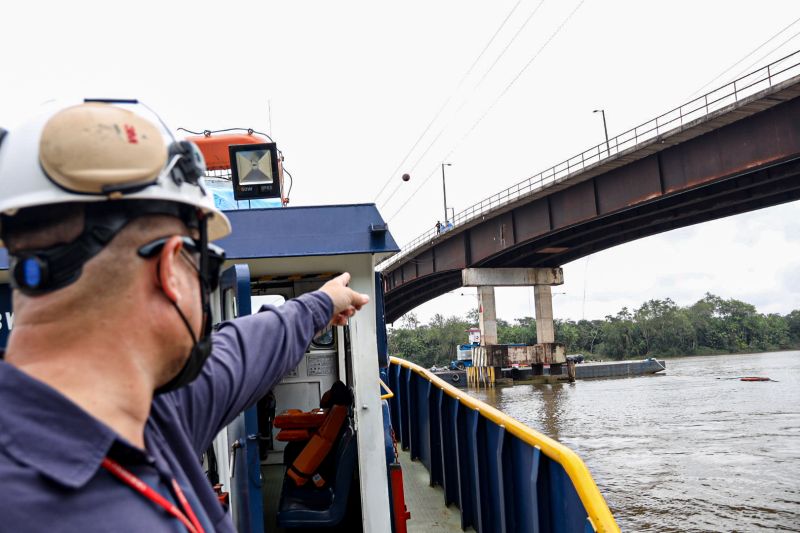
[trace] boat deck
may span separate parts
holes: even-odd
[[[267,465],[262,463],[261,469],[263,482],[262,493],[264,508],[265,526],[264,531],[272,533],[285,533],[285,530],[277,527],[277,510],[285,468],[283,465]]]
[[[430,477],[429,472],[421,462],[411,460],[409,452],[399,450],[399,460],[403,470],[404,489],[406,505],[412,516],[407,523],[409,533],[444,532],[461,532],[461,521],[459,509],[454,505],[445,508],[444,501],[444,493],[441,487],[433,487],[429,485]],[[466,531],[474,531],[471,527]]]
[[[439,487],[430,487],[429,482],[430,476],[424,465],[418,461],[412,461],[408,451],[398,450],[403,472],[406,505],[412,516],[407,523],[409,533],[445,532],[461,533],[460,510],[454,505],[445,508],[443,488]],[[286,533],[294,530],[285,530],[277,527],[276,518],[282,480],[285,469],[282,465],[270,465],[262,464],[265,531],[276,533]],[[466,531],[475,531],[470,527]]]

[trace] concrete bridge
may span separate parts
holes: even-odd
[[[454,229],[438,234],[430,230],[380,266],[384,275],[386,316],[389,323],[428,300],[465,285],[463,268],[556,267],[606,248],[665,231],[800,199],[800,55],[799,51],[626,132],[468,208],[454,217]],[[549,285],[538,285],[536,311],[552,315]],[[493,296],[479,286],[479,294],[493,310]],[[554,342],[548,334],[538,342]],[[519,279],[520,272],[508,278]]]

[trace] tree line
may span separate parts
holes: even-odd
[[[800,348],[800,309],[784,315],[759,313],[753,305],[734,299],[724,299],[712,294],[707,294],[693,305],[682,307],[670,299],[650,300],[633,310],[624,307],[615,315],[608,315],[602,320],[555,320],[556,342],[564,343],[568,354],[580,353],[592,358],[613,359],[765,351]],[[472,311],[465,317],[436,315],[426,324],[422,324],[413,313],[406,314],[396,327],[389,330],[389,349],[391,354],[408,359],[424,366],[444,366],[456,357],[456,345],[467,343],[466,329],[478,326],[478,312]],[[536,326],[534,317],[522,317],[510,323],[501,319],[497,320],[499,343],[536,344]]]

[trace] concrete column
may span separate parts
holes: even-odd
[[[534,300],[536,321],[537,339],[537,343],[555,343],[552,303],[552,294],[550,285],[534,285]]]
[[[481,345],[497,344],[497,333],[496,312],[494,287],[490,286],[481,286],[477,287],[480,307],[479,320],[479,325],[481,332]]]

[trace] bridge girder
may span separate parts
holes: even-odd
[[[387,320],[391,322],[422,303],[461,286],[461,269],[477,267],[557,267],[590,254],[636,239],[687,226],[800,199],[800,98],[796,98],[624,165],[510,207],[459,231],[444,234],[427,248],[384,271]]]

